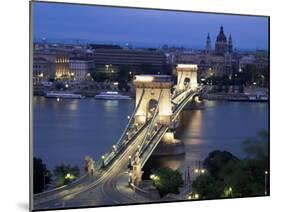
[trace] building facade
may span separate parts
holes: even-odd
[[[56,80],[60,80],[64,81],[71,80],[71,75],[69,65],[69,59],[68,55],[64,54],[60,55],[57,55],[55,63],[56,67],[55,76]]]
[[[50,79],[54,79],[55,72],[54,65],[53,63],[46,59],[42,57],[36,57],[34,58],[33,59],[33,84],[39,84],[45,81],[49,81]]]
[[[91,73],[94,69],[94,62],[92,59],[86,58],[77,58],[73,57],[69,59],[69,63],[70,73],[74,81],[81,82],[90,77]]]
[[[166,57],[164,53],[160,51],[153,50],[151,51],[147,50],[125,49],[95,49],[93,52],[93,60],[95,61],[96,69],[97,71],[101,71],[106,72],[110,71],[108,67],[110,66],[115,69],[119,69],[120,67],[121,66],[126,65],[135,67],[139,67],[144,65],[148,65],[152,67],[160,68],[164,65],[166,64]]]

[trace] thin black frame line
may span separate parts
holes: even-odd
[[[33,75],[33,55],[34,57],[33,50],[33,8],[32,1],[30,1],[29,4],[29,210],[33,212],[33,207],[34,199],[33,201],[34,189],[34,170],[33,164],[34,152],[33,143],[34,145],[33,138],[33,89],[33,85],[32,81]]]
[[[218,198],[207,199],[191,200],[184,200],[162,201],[142,203],[119,204],[113,205],[108,205],[86,206],[71,207],[61,208],[39,209],[33,209],[32,201],[33,191],[31,191],[31,186],[33,177],[29,179],[29,184],[30,198],[29,203],[30,201],[29,210],[32,211],[49,211],[58,210],[81,209],[89,208],[110,207],[126,206],[137,205],[160,204],[168,203],[191,202],[211,200],[217,200],[234,199],[253,198],[266,197],[270,197],[270,180],[271,176],[270,159],[270,102],[270,84],[271,78],[270,69],[271,71],[270,62],[270,15],[262,15],[240,14],[231,13],[213,12],[197,11],[185,10],[167,9],[135,7],[127,6],[106,5],[94,4],[79,3],[67,2],[43,1],[39,0],[30,0],[29,13],[30,17],[29,24],[29,58],[29,77],[32,76],[31,68],[33,64],[33,55],[31,55],[33,44],[32,28],[33,30],[32,21],[32,3],[37,3],[35,2],[44,3],[64,4],[94,6],[117,8],[138,9],[153,10],[168,11],[181,12],[200,13],[209,14],[228,15],[232,15],[254,17],[262,17],[268,19],[268,44],[267,48],[268,54],[268,63],[269,67],[268,74],[268,82],[269,86],[268,88],[269,92],[268,111],[268,152],[269,156],[268,165],[268,190],[269,188],[267,195],[260,195],[240,197]],[[31,115],[33,111],[33,107],[31,98],[32,86],[31,79],[29,79],[29,90],[30,88],[29,97],[30,102],[29,109],[29,124],[30,128],[29,135],[29,139],[30,149],[32,149],[31,144],[33,144],[33,135],[32,137],[33,129],[31,123]],[[29,152],[30,158],[29,170],[30,170],[29,174],[34,173],[31,169],[33,162],[33,152]]]
[[[94,4],[88,3],[65,2],[47,1],[41,0],[32,0],[30,1],[36,3],[36,2],[40,3],[44,3],[61,4],[73,5],[90,6],[107,7],[125,9],[135,9],[154,10],[162,11],[179,12],[184,12],[197,13],[208,14],[227,15],[248,16],[251,17],[262,17],[267,18],[271,16],[267,15],[259,15],[247,14],[233,13],[221,12],[203,11],[189,10],[171,9],[155,8],[151,8],[143,7],[133,6],[107,5],[98,4],[92,3]]]

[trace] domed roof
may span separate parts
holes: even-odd
[[[220,31],[217,37],[216,41],[223,42],[227,42],[227,39],[225,35],[224,36],[223,26],[221,26],[220,29]]]

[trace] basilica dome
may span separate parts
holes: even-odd
[[[227,42],[227,39],[225,35],[223,30],[223,26],[221,26],[220,29],[220,31],[217,37],[216,41],[219,42]]]

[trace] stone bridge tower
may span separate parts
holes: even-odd
[[[157,108],[157,104],[159,103],[158,110],[159,108],[159,116],[158,123],[167,125],[170,124],[172,112],[171,93],[172,82],[171,81],[171,77],[167,75],[136,75],[133,82],[135,86],[136,90],[136,104],[137,110],[135,114],[135,123],[143,124],[153,115],[153,111]]]
[[[198,66],[195,64],[178,64],[176,68],[177,74],[177,91],[179,92],[183,91],[188,87],[192,88],[190,89],[195,89],[197,86],[197,74]]]

